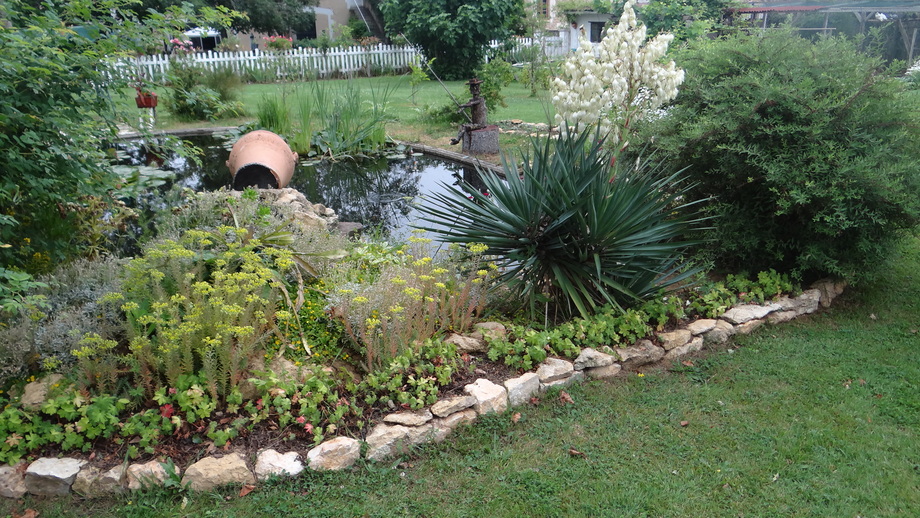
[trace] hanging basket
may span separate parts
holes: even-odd
[[[138,108],[155,108],[157,105],[157,95],[153,92],[138,92],[136,99],[136,104]]]

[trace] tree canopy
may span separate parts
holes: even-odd
[[[468,78],[483,61],[489,41],[495,39],[501,40],[511,36],[513,27],[520,25],[524,15],[523,0],[385,0],[379,5],[385,19],[387,32],[392,36],[403,34],[411,43],[419,45],[429,59],[434,59],[432,66],[436,73],[443,78],[452,80]]]
[[[315,13],[305,8],[319,4],[317,0],[143,0],[132,9],[142,18],[152,9],[161,13],[171,7],[189,4],[195,8],[208,7],[226,7],[247,15],[235,20],[232,25],[232,29],[244,31],[252,30],[269,34],[282,34],[306,32],[315,25]]]

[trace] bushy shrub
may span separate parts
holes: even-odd
[[[225,117],[240,116],[243,112],[242,104],[238,100],[238,91],[242,84],[241,79],[233,72],[229,70],[210,71],[181,59],[171,62],[169,77],[171,91],[167,101],[169,109],[181,119],[194,120],[213,120]]]
[[[591,131],[583,131],[577,136],[571,132],[555,141],[532,141],[534,156],[525,156],[522,174],[506,159],[504,179],[483,171],[484,190],[462,182],[461,188],[433,195],[430,201],[418,208],[434,226],[427,228],[446,241],[458,243],[482,243],[488,247],[486,254],[494,256],[502,274],[498,279],[516,296],[512,299],[530,310],[532,315],[544,314],[543,302],[551,302],[554,315],[564,319],[576,314],[587,316],[606,303],[616,306],[632,304],[685,277],[673,274],[680,265],[680,252],[687,245],[694,218],[689,209],[693,205],[678,174],[663,178],[642,163],[617,161],[613,166],[611,156]]]
[[[900,230],[915,226],[920,215],[920,176],[916,170],[920,151],[919,98],[904,95],[902,83],[893,78],[879,60],[860,53],[857,42],[836,38],[822,38],[812,43],[785,30],[753,35],[738,35],[715,41],[696,41],[679,58],[688,78],[668,115],[651,128],[655,147],[664,152],[671,166],[685,168],[698,185],[692,192],[695,197],[714,197],[707,210],[719,216],[706,251],[719,266],[729,270],[766,270],[772,268],[805,280],[830,274],[854,280],[865,278]]]

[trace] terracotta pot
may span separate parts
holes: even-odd
[[[282,188],[287,186],[293,174],[298,155],[292,151],[284,139],[272,132],[263,130],[258,130],[246,134],[234,144],[226,164],[230,171],[233,178],[233,188],[239,190],[249,187],[264,188]]]
[[[157,94],[153,92],[144,92],[138,91],[136,98],[136,104],[138,108],[156,108],[158,100],[157,98]]]

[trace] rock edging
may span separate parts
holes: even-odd
[[[550,388],[568,385],[586,379],[604,379],[616,376],[623,370],[676,359],[714,344],[722,344],[736,334],[748,334],[765,323],[781,323],[830,306],[834,298],[843,292],[845,283],[821,280],[796,298],[784,297],[767,305],[737,304],[717,319],[698,319],[672,331],[657,334],[658,345],[645,338],[627,349],[585,348],[574,361],[548,357],[536,370],[498,384],[482,377],[464,388],[465,396],[447,397],[422,410],[397,412],[387,415],[367,433],[365,458],[374,461],[384,460],[403,453],[414,445],[443,441],[456,427],[472,423],[481,415],[504,412],[510,407],[522,405]],[[27,493],[35,495],[65,495],[73,491],[89,497],[100,496],[162,483],[169,477],[180,477],[181,484],[203,492],[229,484],[249,485],[273,476],[296,476],[304,470],[342,470],[353,466],[361,457],[361,442],[351,437],[335,437],[315,446],[302,460],[297,452],[280,453],[273,449],[259,450],[253,461],[236,452],[209,456],[199,460],[180,473],[178,467],[170,475],[158,461],[117,466],[105,472],[77,458],[40,458],[32,462],[0,467],[0,496],[19,499]],[[473,336],[456,338],[459,342],[469,338],[484,343],[481,333],[504,334],[503,325],[490,323],[481,325]]]

